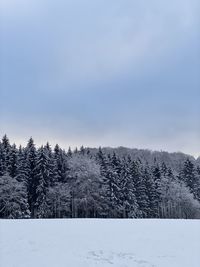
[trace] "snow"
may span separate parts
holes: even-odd
[[[100,267],[108,267],[112,266],[117,267],[200,267],[200,221],[195,220],[116,220],[70,219],[64,220],[0,220],[0,267]]]

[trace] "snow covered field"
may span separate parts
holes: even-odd
[[[112,266],[117,267],[200,267],[200,220],[116,220],[97,220],[83,219],[77,220],[73,220],[0,220],[0,267],[93,267],[97,266],[106,267]]]

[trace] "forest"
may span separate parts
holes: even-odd
[[[83,147],[65,150],[57,145],[53,148],[48,144],[37,148],[32,137],[24,147],[11,144],[6,134],[0,142],[0,218],[11,219],[46,218],[173,218],[196,219],[200,218],[200,161],[191,156],[180,153],[154,152],[147,150],[130,149],[121,147],[115,149],[111,148],[88,148]]]

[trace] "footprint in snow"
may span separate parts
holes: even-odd
[[[121,264],[118,266],[129,267],[131,263],[132,265],[133,263],[137,264],[137,267],[156,267],[156,266],[147,261],[140,259],[136,258],[134,254],[133,253],[129,253],[117,252],[119,253],[113,252],[104,252],[101,250],[99,251],[89,251],[87,257],[87,259],[92,260],[96,262],[103,262],[117,266],[115,265],[117,264]]]

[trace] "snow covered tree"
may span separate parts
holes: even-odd
[[[71,201],[72,217],[98,217],[99,213],[101,213],[101,201],[100,194],[102,178],[101,179],[100,169],[96,162],[92,159],[86,156],[79,154],[74,154],[72,158],[69,161],[69,177],[70,181],[69,181],[71,189]]]
[[[47,205],[46,210],[46,217],[51,218],[68,218],[72,217],[71,210],[71,197],[69,185],[66,183],[59,183],[55,186],[51,187],[48,188],[46,196],[46,201]]]
[[[48,182],[48,186],[54,186],[58,181],[58,175],[57,162],[54,157],[51,147],[48,142],[44,147],[44,153],[46,154],[47,158],[47,166],[49,175]]]
[[[121,163],[119,159],[117,157],[115,153],[111,156],[109,153],[108,156],[105,155],[101,148],[99,148],[96,158],[97,161],[100,166],[100,170],[102,178],[102,197],[104,204],[104,212],[105,216],[111,218],[116,217],[120,217],[122,212],[122,203],[120,203],[120,190],[121,168]]]
[[[18,162],[18,152],[15,144],[12,146],[11,147],[9,153],[9,157],[8,162],[7,171],[10,176],[14,178],[15,177],[17,176]]]
[[[7,173],[8,169],[9,161],[10,150],[11,146],[8,138],[5,134],[2,139],[1,146],[1,166],[3,174]]]
[[[184,162],[184,166],[179,176],[180,179],[185,182],[185,183],[193,194],[194,194],[195,198],[199,199],[199,185],[200,183],[197,171],[195,168],[194,164],[188,159]]]
[[[4,172],[3,155],[3,148],[0,140],[0,176],[3,176]]]
[[[66,174],[68,170],[67,161],[67,157],[64,151],[57,145],[56,145],[54,149],[54,175],[56,176],[55,179],[58,182],[65,182],[67,178]]]
[[[152,168],[152,173],[154,181],[155,186],[155,190],[157,206],[157,213],[156,217],[159,217],[160,216],[159,212],[160,214],[160,202],[161,198],[162,184],[162,178],[163,178],[161,170],[158,164],[159,163],[155,163],[155,164]]]
[[[26,189],[23,184],[19,182],[14,178],[11,177],[7,175],[5,175],[0,177],[0,218],[18,219],[25,218],[29,218],[30,214],[27,198],[27,194]]]
[[[166,218],[199,218],[200,214],[200,203],[196,200],[195,200],[193,195],[190,191],[188,187],[186,187],[185,183],[182,182],[177,180],[172,180],[174,181],[165,181],[165,183],[163,183],[163,189],[161,197],[163,202],[165,203],[165,209],[161,212],[161,217]]]
[[[113,154],[109,159],[108,178],[109,183],[110,201],[110,217],[120,217],[120,216],[122,209],[122,204],[120,200],[121,190],[120,184],[121,182],[121,177],[122,165],[120,160],[114,152]]]
[[[35,193],[34,214],[35,217],[40,218],[44,218],[46,217],[47,207],[47,203],[46,198],[47,190],[50,178],[49,173],[50,175],[49,164],[49,160],[47,152],[47,149],[44,149],[44,147],[41,147],[38,152],[35,170],[35,182],[36,186]]]
[[[156,189],[155,182],[149,166],[147,163],[143,170],[143,177],[145,185],[146,193],[148,201],[148,206],[146,210],[146,214],[148,218],[156,218],[158,215],[158,206]]]
[[[142,174],[142,170],[139,161],[132,161],[131,164],[131,173],[133,181],[135,186],[136,192],[136,196],[137,202],[139,206],[140,213],[140,217],[147,217],[148,213],[148,197],[146,191],[146,186],[144,177]]]
[[[28,165],[26,157],[26,154],[23,148],[20,145],[18,152],[18,159],[17,170],[17,174],[16,178],[19,182],[23,183],[28,189]]]
[[[72,152],[71,147],[69,147],[67,152],[67,156],[70,157],[72,156]]]
[[[109,162],[109,160],[105,154],[102,150],[100,146],[96,155],[96,161],[100,168],[100,172],[102,179],[102,183],[101,187],[102,189],[100,193],[101,195],[103,207],[103,210],[102,217],[111,217],[111,202],[112,186],[110,176],[111,176],[111,172]]]
[[[32,137],[25,148],[10,144],[8,137],[5,135],[0,143],[0,169],[1,189],[0,216],[4,217],[17,218],[29,216],[29,208],[31,218],[50,218],[89,217],[118,218],[199,218],[200,188],[200,172],[199,161],[180,153],[154,152],[143,150],[120,148],[115,149],[109,148],[90,149],[82,147],[73,151],[69,148],[67,153],[57,145],[53,151],[49,143],[36,150]],[[10,195],[12,188],[16,201]],[[28,204],[28,213],[25,208]]]
[[[131,167],[131,159],[129,156],[128,159],[124,159],[122,163],[122,167],[120,175],[121,175],[120,188],[120,198],[122,210],[123,218],[136,218],[140,215],[138,203],[136,197],[136,190],[132,175],[130,165]]]
[[[27,184],[28,196],[28,201],[30,208],[31,213],[31,217],[35,218],[34,217],[34,208],[36,200],[36,189],[37,185],[36,172],[35,170],[36,168],[37,152],[35,147],[34,140],[31,138],[30,138],[27,145],[25,149],[26,158],[27,168],[27,179],[28,179],[26,183]]]

